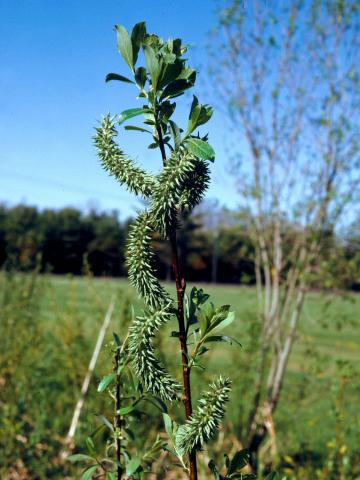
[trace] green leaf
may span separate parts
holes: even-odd
[[[105,426],[109,428],[112,432],[114,431],[114,427],[113,426],[107,418],[102,415],[99,414],[97,415]]]
[[[67,460],[73,463],[77,462],[92,461],[94,460],[91,456],[83,454],[74,454],[67,457]]]
[[[177,59],[172,63],[165,63],[163,68],[159,79],[158,86],[160,89],[164,87],[168,84],[173,81],[178,77],[182,70],[183,66],[183,62],[182,62],[178,59]]]
[[[198,101],[197,97],[194,94],[189,116],[189,120],[187,130],[185,135],[187,136],[187,135],[191,134],[196,127],[197,126],[197,122],[201,112],[201,106]]]
[[[147,79],[146,74],[146,70],[144,67],[140,67],[136,69],[135,74],[135,80],[139,87],[143,90]]]
[[[174,444],[177,428],[177,423],[173,420],[171,418],[167,413],[163,413],[163,416],[165,429],[169,437],[173,442]]]
[[[184,79],[178,79],[168,84],[163,91],[160,98],[163,99],[168,98],[172,98],[180,95],[187,89],[192,87],[192,85],[188,80]]]
[[[215,153],[212,147],[206,142],[200,139],[196,138],[186,138],[185,142],[190,152],[194,154],[197,157],[206,160],[214,161],[215,157]]]
[[[116,477],[114,473],[108,471],[107,470],[105,479],[108,480],[116,480]]]
[[[121,124],[125,121],[129,119],[142,114],[147,113],[147,109],[141,108],[132,108],[134,109],[129,109],[122,112],[119,117],[118,123]]]
[[[266,478],[266,480],[280,480],[280,477],[277,472],[273,472],[269,474]]]
[[[166,405],[160,398],[156,397],[150,398],[152,397],[145,397],[144,400],[147,401],[153,405],[163,413],[167,413],[167,407]]]
[[[151,131],[140,127],[134,126],[124,126],[125,130],[129,130],[134,131],[144,132],[152,134],[152,132]]]
[[[121,347],[121,342],[119,337],[114,331],[113,333],[113,337],[115,342],[118,347]]]
[[[232,311],[226,314],[226,316],[216,315],[215,314],[215,318],[216,319],[211,322],[211,331],[214,333],[218,331],[223,329],[231,324],[235,319],[235,313],[236,312]]]
[[[167,413],[163,413],[163,416],[165,429],[169,437],[172,438],[172,422],[171,418]]]
[[[203,310],[200,310],[197,315],[197,319],[200,326],[201,333],[202,337],[206,334],[207,329],[209,325],[209,320],[205,313],[204,314]]]
[[[175,110],[176,106],[176,103],[170,103],[169,101],[165,101],[161,106],[160,116],[161,120],[164,124],[167,124],[168,121],[171,116]]]
[[[217,342],[225,342],[231,344],[235,343],[241,347],[243,346],[237,341],[237,340],[232,337],[224,335],[210,335],[212,336],[207,336],[204,342],[204,343]]]
[[[101,381],[98,386],[97,392],[103,392],[108,386],[115,378],[116,377],[115,373],[111,373],[111,374],[105,376]]]
[[[143,39],[146,33],[146,26],[145,22],[139,22],[134,26],[131,34],[131,38],[133,57],[133,65],[134,67],[137,60],[139,51],[142,44]]]
[[[209,352],[209,349],[207,347],[203,346],[201,346],[198,351],[197,353],[197,357],[204,355],[208,350]]]
[[[85,441],[86,445],[87,448],[90,453],[93,454],[95,453],[95,446],[93,441],[91,437],[88,436]]]
[[[132,83],[132,84],[136,83],[126,77],[119,74],[114,73],[110,73],[106,75],[105,82],[108,82],[114,80],[121,81],[127,83]]]
[[[249,451],[245,449],[240,451],[236,452],[229,465],[227,471],[227,475],[229,475],[243,468],[249,463],[250,456]]]
[[[201,335],[204,336],[206,333],[210,325],[210,321],[211,319],[214,315],[214,306],[211,302],[207,302],[202,305],[202,307],[198,309],[197,317],[200,327],[201,331]]]
[[[213,112],[213,108],[210,106],[206,105],[202,105],[200,114],[197,121],[197,127],[204,124],[208,122],[212,116]]]
[[[129,35],[125,27],[121,25],[116,25],[115,28],[117,35],[117,46],[120,53],[130,69],[134,72],[133,51],[132,43]]]
[[[174,121],[170,120],[169,122],[170,128],[170,133],[173,139],[174,143],[175,149],[178,149],[181,143],[181,135],[180,130],[176,123]]]
[[[128,476],[132,475],[133,474],[137,471],[140,466],[141,462],[141,459],[138,457],[133,457],[129,462],[126,467],[126,472]]]
[[[130,413],[135,410],[135,406],[133,405],[129,406],[120,408],[117,412],[120,415],[125,415]]]
[[[189,116],[189,120],[186,135],[187,136],[192,133],[195,129],[201,125],[205,124],[211,117],[213,113],[213,108],[206,105],[200,105],[196,96],[194,95]]]
[[[160,71],[160,65],[155,52],[153,48],[149,46],[145,45],[144,44],[143,48],[146,64],[148,68],[148,70],[150,74],[153,90],[156,91],[157,89],[157,82],[159,77]]]
[[[81,480],[89,480],[93,477],[92,476],[98,468],[98,465],[92,465],[94,466],[89,466],[82,474]]]
[[[193,86],[195,82],[196,78],[196,71],[193,69],[189,67],[184,67],[181,73],[179,74],[178,79],[184,79],[188,80],[191,84],[191,86]]]
[[[208,463],[209,470],[210,469],[214,476],[215,480],[219,480],[221,479],[220,474],[213,460],[209,460],[211,461]]]

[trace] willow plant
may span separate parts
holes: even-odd
[[[119,347],[128,360],[123,361],[124,365],[129,363],[138,380],[144,395],[150,395],[161,403],[173,404],[182,399],[185,412],[185,421],[179,426],[168,414],[164,412],[165,428],[172,444],[166,448],[177,458],[191,480],[197,479],[197,452],[216,432],[222,421],[229,396],[231,381],[224,375],[215,379],[193,409],[190,377],[193,366],[198,366],[210,343],[223,341],[232,343],[233,339],[219,332],[234,321],[234,314],[227,305],[216,308],[202,289],[193,288],[188,296],[178,252],[177,235],[183,212],[192,210],[201,200],[209,184],[210,177],[209,162],[214,162],[215,152],[208,142],[208,135],[201,135],[198,129],[210,120],[213,110],[210,106],[201,104],[195,95],[191,103],[187,124],[183,129],[173,120],[177,105],[174,100],[193,87],[196,80],[196,71],[188,65],[184,56],[187,50],[180,39],[161,40],[157,35],[147,33],[144,22],[135,25],[130,35],[122,25],[115,26],[118,50],[130,71],[130,78],[117,73],[108,74],[105,81],[118,81],[136,87],[141,106],[123,111],[120,115],[105,115],[96,131],[95,143],[102,166],[131,192],[145,200],[146,208],[140,212],[131,227],[128,240],[126,259],[130,281],[144,301],[145,309],[131,324],[125,341]],[[150,137],[149,149],[159,149],[160,172],[154,176],[128,157],[117,143],[118,127],[134,117],[142,117],[142,126],[125,125],[125,130],[133,130]],[[178,330],[172,334],[178,339],[182,383],[178,380],[157,357],[153,342],[158,330],[174,318],[177,318]],[[176,286],[176,301],[158,280],[153,262],[152,238],[155,231],[171,244],[173,272]],[[115,397],[118,411],[129,412],[133,406],[121,406],[121,395],[117,388]],[[118,478],[122,477],[121,452],[118,448]],[[137,66],[141,50],[145,65]],[[108,386],[114,375],[102,384]],[[211,468],[214,473],[216,468],[212,463]]]

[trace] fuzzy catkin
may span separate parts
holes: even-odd
[[[100,160],[103,167],[122,184],[125,184],[129,191],[147,198],[151,195],[153,189],[156,183],[156,178],[134,164],[135,163],[126,156],[123,151],[119,148],[114,139],[118,134],[115,125],[115,118],[108,115],[103,118],[100,127],[96,128],[96,133],[94,137],[94,143],[97,149]]]
[[[153,254],[151,248],[151,234],[153,230],[150,216],[147,211],[141,211],[138,216],[131,226],[129,234],[129,239],[126,251],[126,264],[128,268],[129,279],[132,286],[136,288],[138,292],[144,300],[149,309],[153,310],[161,307],[171,301],[170,296],[161,285],[156,276],[153,266]]]
[[[194,413],[183,425],[179,427],[176,438],[179,449],[186,454],[194,449],[198,449],[211,438],[214,436],[224,416],[225,410],[225,405],[229,398],[231,382],[228,378],[223,378],[221,375],[215,382],[211,384],[208,391],[199,399],[197,407]]]
[[[154,395],[166,400],[174,400],[177,396],[181,386],[168,374],[154,354],[152,342],[154,336],[157,330],[168,321],[169,321],[172,315],[171,306],[169,305],[161,310],[148,314],[142,317],[138,316],[135,320],[130,328],[129,343],[129,351],[133,359],[135,372],[147,390],[148,390]]]
[[[209,179],[208,168],[206,164],[182,147],[181,149],[174,151],[168,159],[163,169],[157,177],[157,183],[154,188],[151,199],[151,205],[149,211],[157,230],[161,233],[163,237],[167,236],[170,230],[176,226],[177,215],[179,211],[189,208],[193,208],[196,204],[200,202],[208,185]]]

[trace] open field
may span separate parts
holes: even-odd
[[[0,452],[0,478],[63,478],[61,465],[55,461],[67,431],[80,388],[103,317],[112,296],[116,296],[115,312],[104,343],[110,340],[112,331],[123,332],[123,308],[133,301],[137,311],[141,306],[126,280],[44,276],[38,278],[31,292],[33,300],[25,303],[30,287],[30,276],[17,276],[10,280],[1,277],[0,290],[3,301],[1,331],[3,347],[0,356],[1,403]],[[334,407],[342,377],[360,369],[360,296],[352,294],[345,298],[312,293],[308,297],[302,316],[299,334],[285,380],[283,396],[274,420],[277,433],[277,446],[279,453],[303,458],[323,456],[336,436],[336,418]],[[219,370],[226,371],[233,381],[233,392],[226,419],[227,429],[233,435],[240,436],[244,417],[251,394],[251,375],[256,344],[256,291],[247,287],[202,285],[217,304],[231,304],[238,315],[230,334],[242,343],[242,348],[220,344],[214,347],[206,360],[209,367],[205,375],[206,382]],[[97,384],[102,375],[112,369],[106,346],[101,353],[90,388],[76,439],[78,445],[82,447],[85,433],[89,433],[96,422],[95,412],[107,412],[107,400],[96,392]],[[356,444],[360,435],[360,420],[358,408],[360,389],[359,376],[346,386],[341,413],[341,441],[347,445]],[[157,340],[168,346],[169,360],[174,368],[179,361],[171,354],[173,339],[166,332]],[[203,380],[194,373],[193,380],[195,395],[204,388]],[[25,477],[6,477],[5,473],[15,466],[19,470],[23,469]],[[172,324],[169,331],[177,328]]]

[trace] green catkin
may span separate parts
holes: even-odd
[[[191,211],[194,207],[200,203],[204,196],[204,194],[207,189],[210,182],[210,173],[209,168],[206,162],[200,159],[196,159],[194,166],[194,170],[188,176],[187,183],[184,187],[183,191],[179,199],[179,205],[181,209],[187,210]]]
[[[196,410],[191,417],[187,420],[185,424],[179,427],[177,434],[177,444],[181,451],[187,453],[194,449],[200,449],[202,445],[214,436],[225,414],[225,405],[229,398],[231,382],[228,378],[223,378],[221,375],[215,382],[211,384],[209,389],[199,400]]]
[[[202,167],[202,172],[200,165],[203,162],[183,148],[172,153],[161,172],[157,177],[157,183],[153,191],[151,200],[150,213],[153,219],[155,226],[165,238],[168,233],[176,224],[178,211],[185,208],[187,203],[192,207],[200,201],[207,187],[209,179],[208,171]],[[196,173],[202,174],[201,179]],[[195,183],[195,189],[192,188]]]
[[[128,268],[129,279],[132,286],[136,288],[150,310],[154,310],[168,304],[171,300],[169,295],[161,285],[156,276],[153,266],[153,253],[151,249],[151,234],[153,230],[151,222],[151,218],[147,211],[142,211],[130,227],[129,238],[126,253],[126,264]]]
[[[96,134],[94,137],[94,143],[97,148],[99,157],[104,168],[122,184],[126,185],[129,191],[137,195],[141,195],[146,198],[150,196],[156,183],[156,178],[135,165],[135,163],[126,156],[123,151],[119,148],[114,139],[118,134],[115,125],[114,117],[107,115],[102,119],[101,126],[96,129]]]
[[[175,381],[171,377],[155,357],[152,342],[157,330],[169,320],[173,314],[172,312],[171,305],[160,310],[141,317],[137,317],[130,328],[129,341],[129,351],[133,359],[135,372],[147,390],[149,390],[153,395],[161,397],[164,400],[174,400],[177,396],[181,386]]]

